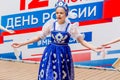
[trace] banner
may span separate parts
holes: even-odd
[[[58,0],[53,1],[53,0],[12,0],[0,0],[0,6],[1,4],[0,11],[0,24],[6,28],[10,30],[14,30],[15,32],[14,34],[10,34],[6,32],[1,30],[0,41],[0,58],[3,59],[19,61],[25,61],[37,63],[40,61],[45,47],[51,42],[50,40],[50,36],[47,36],[47,38],[43,40],[30,44],[21,47],[16,49],[12,48],[11,45],[14,42],[22,42],[28,40],[32,38],[36,35],[40,35],[39,32],[41,31],[42,27],[47,21],[51,19],[51,18],[56,19],[55,14],[55,10],[54,5],[57,1]],[[84,39],[90,43],[96,46],[100,46],[102,44],[115,38],[119,37],[120,31],[119,33],[120,27],[119,28],[120,22],[120,15],[119,11],[117,12],[115,8],[119,7],[117,1],[113,0],[62,0],[64,1],[69,5],[70,11],[74,12],[77,16],[75,19],[70,19],[71,23],[78,22],[79,24],[79,33],[84,35]],[[105,58],[102,58],[102,54],[96,53],[82,46],[82,45],[72,38],[71,37],[69,44],[72,50],[73,60],[75,65],[80,66],[87,66],[92,67],[90,66],[97,67],[108,68],[112,68],[112,66],[111,66],[118,57],[120,57],[120,52],[119,45],[115,44],[111,46],[109,46],[105,48],[106,52],[106,54]]]

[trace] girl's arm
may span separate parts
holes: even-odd
[[[13,30],[9,30],[5,28],[2,26],[0,26],[0,29],[10,33],[14,33],[14,31]]]
[[[14,43],[13,42],[12,47],[17,48],[31,43],[39,41],[41,39],[40,36],[36,36],[38,37],[35,37],[31,39],[21,43]]]
[[[101,51],[97,49],[92,45],[88,43],[88,42],[83,39],[83,35],[80,34],[78,30],[78,23],[75,23],[71,25],[70,28],[69,33],[70,31],[71,36],[75,39],[85,47],[86,47],[96,52],[100,52]]]
[[[90,44],[81,37],[79,37],[78,36],[77,41],[83,45],[83,46],[88,48],[96,52],[100,52],[100,50],[99,50],[92,45]]]
[[[45,38],[46,36],[50,34],[50,23],[48,24],[43,26],[42,30],[39,35],[27,41],[20,43],[14,43],[13,42],[12,47],[17,48],[31,43],[36,42],[40,40]]]
[[[111,41],[107,43],[103,44],[103,46],[106,46],[112,44],[119,42],[120,42],[120,38],[118,38],[116,39]]]

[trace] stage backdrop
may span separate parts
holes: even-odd
[[[44,49],[50,42],[50,38],[49,35],[46,39],[15,49],[12,48],[11,45],[14,42],[22,42],[30,39],[36,36],[36,35],[40,35],[39,32],[41,31],[42,27],[45,23],[47,21],[52,18],[55,19],[54,4],[58,1],[56,0],[0,0],[0,22],[1,26],[3,26],[8,29],[11,29],[15,31],[15,34],[10,34],[1,30],[0,36],[4,38],[2,39],[1,37],[1,42],[2,40],[4,41],[0,43],[0,59],[7,60],[24,61],[36,63],[39,63]],[[119,4],[119,0],[69,0],[63,0],[69,5],[70,11],[74,12],[77,16],[75,19],[70,19],[72,23],[73,22],[78,22],[79,24],[79,33],[83,35],[84,39],[90,43],[96,46],[99,46],[104,43],[114,39],[118,37],[120,37],[120,11],[115,9],[118,9]],[[96,53],[84,47],[79,43],[75,40],[71,38],[69,45],[70,45],[72,51],[73,59],[75,66],[81,66],[107,68],[112,68],[112,64],[114,63],[116,59],[120,57],[120,43],[117,43],[106,47],[105,50],[106,53],[104,59],[102,53]]]

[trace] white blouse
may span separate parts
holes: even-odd
[[[43,39],[48,35],[49,35],[51,31],[52,31],[54,27],[53,26],[53,22],[54,24],[55,20],[49,20],[49,21],[45,23],[43,27],[41,32],[40,33],[40,38]],[[71,24],[68,26],[67,33],[68,31],[71,36],[72,37],[76,39],[77,39],[77,38],[82,36],[78,31],[78,23],[75,23]],[[60,24],[57,22],[56,21],[55,30],[60,31],[65,31],[65,30],[67,26],[68,22],[63,23],[65,24]]]

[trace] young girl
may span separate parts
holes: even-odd
[[[22,43],[14,43],[11,45],[15,48],[21,47],[21,46],[38,41],[44,38],[48,35],[51,34],[51,43],[45,48],[40,65],[39,71],[38,74],[38,80],[74,80],[74,71],[72,57],[70,48],[68,44],[69,40],[71,36],[77,40],[80,43],[84,46],[91,49],[96,52],[100,51],[98,50],[94,47],[85,41],[82,37],[77,30],[77,27],[74,27],[74,24],[72,24],[66,21],[66,17],[68,16],[68,5],[62,1],[58,1],[55,6],[56,10],[56,20],[53,22],[49,22],[48,25],[43,26],[43,27],[42,31],[40,35],[32,39]]]

